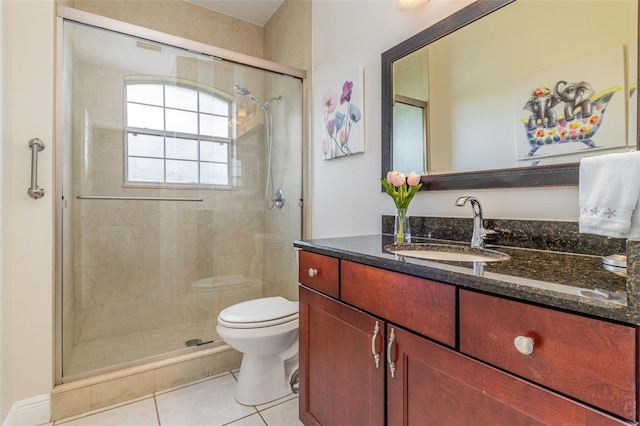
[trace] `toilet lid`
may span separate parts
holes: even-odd
[[[298,302],[293,302],[279,296],[274,297],[262,298],[238,303],[222,310],[219,315],[219,319],[229,323],[252,323],[269,321],[290,316],[298,313]]]

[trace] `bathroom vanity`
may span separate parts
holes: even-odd
[[[554,222],[543,232],[536,221],[514,225],[497,219],[488,228],[499,231],[494,249],[508,256],[507,260],[481,262],[417,259],[404,250],[390,250],[393,239],[383,217],[383,234],[296,242],[300,252],[300,419],[307,425],[587,425],[638,424],[639,414],[640,241],[618,242],[585,237]],[[527,29],[550,11],[548,3],[505,0],[475,2],[382,53],[382,177],[390,170],[411,171],[394,157],[413,141],[396,138],[396,129],[407,124],[397,119],[395,106],[406,98],[429,102],[429,133],[419,146],[425,160],[429,173],[421,177],[422,190],[456,190],[578,185],[578,158],[569,158],[565,164],[547,163],[537,150],[518,156],[516,142],[524,130],[513,123],[513,115],[493,106],[512,104],[513,91],[502,92],[503,87],[515,87],[531,70],[527,60],[513,60],[523,49],[507,50],[510,46],[527,46]],[[625,45],[631,58],[636,56],[638,1],[616,2],[622,9],[605,32],[609,37],[621,30],[619,39],[608,46]],[[428,218],[428,227],[416,226],[412,216],[412,234],[469,244],[469,235],[462,237],[449,218]],[[567,15],[593,14],[584,21],[605,23],[604,8],[612,11],[612,2],[592,2],[577,9],[574,2],[553,2],[554,14],[567,6]],[[628,278],[603,270],[602,256],[625,253]],[[474,111],[474,121],[505,132],[478,139],[475,126],[469,126],[465,111]],[[535,67],[546,71],[567,61],[547,55]],[[630,132],[630,138],[609,138],[626,146],[640,148],[637,132]],[[628,107],[628,122],[635,122],[637,98]],[[483,55],[481,60],[469,52],[485,52],[487,47],[502,54]],[[418,65],[428,56],[429,79]],[[467,86],[458,82],[473,80],[473,96],[467,96]],[[431,83],[425,91],[410,91],[409,86]],[[636,76],[636,62],[631,60],[628,75]],[[470,99],[492,102],[468,107]],[[602,49],[589,44],[590,55]],[[486,145],[503,139],[505,145]],[[474,229],[483,225],[480,215]],[[465,99],[457,106],[454,99]]]
[[[300,313],[300,418],[305,425],[349,425],[564,424],[587,425],[636,424],[638,420],[638,334],[639,316],[634,294],[635,278],[624,279],[602,269],[601,257],[505,247],[494,248],[510,255],[507,261],[482,264],[425,260],[391,254],[388,249],[394,237],[385,234],[294,242],[299,252]],[[635,265],[636,246],[630,241],[628,252],[630,266]]]

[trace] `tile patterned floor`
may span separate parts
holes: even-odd
[[[298,420],[298,397],[292,394],[279,400],[259,406],[244,406],[236,402],[233,397],[237,371],[194,382],[180,387],[163,391],[125,403],[55,422],[52,426],[62,425],[67,426],[207,426],[222,425],[245,426],[298,426],[303,424]]]

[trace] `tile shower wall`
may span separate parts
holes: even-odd
[[[292,249],[292,241],[301,237],[302,221],[302,212],[299,206],[303,191],[299,168],[292,166],[303,161],[303,147],[308,146],[310,127],[302,113],[303,103],[284,98],[282,105],[274,105],[274,109],[282,107],[286,115],[274,116],[274,126],[283,130],[282,137],[274,139],[274,183],[283,187],[287,196],[287,201],[282,212],[274,214],[265,213],[266,236],[264,254],[264,267],[265,293],[269,295],[279,294],[292,300],[297,300],[297,270],[296,257]],[[311,0],[285,0],[264,28],[264,57],[269,60],[308,71],[306,82],[311,80],[311,30],[312,4]],[[284,89],[278,85],[284,82],[267,76],[266,86],[271,94],[284,93]],[[311,86],[307,83],[306,99],[308,103],[311,99]],[[298,118],[302,116],[305,121],[301,130]],[[298,143],[301,134],[304,142]],[[311,215],[308,208],[306,214]],[[309,171],[305,164],[304,170]],[[304,181],[311,181],[305,177]]]
[[[68,200],[67,210],[73,214],[74,258],[72,285],[74,289],[74,352],[67,361],[67,375],[184,348],[185,337],[215,340],[215,320],[219,309],[247,298],[262,296],[264,230],[263,195],[264,189],[264,127],[259,118],[237,139],[236,158],[242,165],[242,175],[233,191],[204,189],[172,189],[124,187],[123,107],[124,103],[122,85],[127,70],[109,69],[102,64],[77,61],[73,64],[77,77],[73,88],[74,98],[73,159],[75,171],[73,194],[118,196],[201,197],[204,202]],[[190,290],[190,283],[206,277],[223,277],[236,287],[217,293],[219,304],[210,306],[204,292],[199,294]],[[224,82],[219,80],[238,78],[238,73],[221,72],[216,78],[216,86],[233,87],[233,81]],[[193,78],[188,58],[180,61],[178,77]]]
[[[279,295],[292,300],[298,300],[296,255],[293,249],[293,240],[301,238],[302,224],[302,212],[301,208],[302,190],[301,170],[302,150],[300,120],[302,113],[302,100],[284,96],[281,104],[272,104],[273,116],[273,127],[278,131],[274,133],[272,153],[272,170],[275,189],[282,188],[285,193],[286,201],[281,210],[276,207],[269,211],[264,209],[264,270],[265,296]],[[278,94],[290,92],[287,88],[286,80],[273,76],[266,76],[265,83],[268,93]],[[261,197],[264,206],[263,193]]]
[[[281,213],[259,212],[263,207],[265,165],[258,160],[265,150],[263,117],[258,113],[238,140],[239,154],[244,164],[241,188],[233,197],[224,191],[208,194],[203,191],[163,191],[156,189],[144,196],[204,197],[205,201],[196,205],[129,202],[125,203],[67,199],[66,231],[74,234],[72,251],[77,254],[77,264],[66,262],[63,269],[75,271],[65,277],[63,315],[65,324],[74,324],[73,332],[63,332],[65,375],[166,350],[164,340],[183,348],[183,335],[213,329],[216,312],[229,304],[251,297],[277,294],[296,300],[296,258],[291,242],[300,237],[302,216],[299,202],[302,192],[300,180],[302,102],[285,98],[281,106],[287,113],[273,118],[284,130],[283,136],[274,141],[274,169],[276,185],[285,189],[288,203]],[[60,0],[60,4],[259,57],[271,60],[304,69],[310,69],[311,1],[286,1],[264,28],[183,2]],[[75,177],[75,194],[101,193],[105,189],[140,196],[136,189],[108,186],[114,176],[122,181],[122,152],[117,150],[123,136],[120,130],[122,95],[106,88],[108,79],[92,77],[105,72],[101,63],[79,86],[84,91],[75,95],[74,105],[95,95],[100,96],[94,105],[75,110],[73,139],[78,147],[75,158],[91,154],[94,167],[87,168],[87,176]],[[244,281],[242,285],[230,286],[221,291],[220,304],[212,307],[206,295],[194,303],[195,294],[187,289],[192,280],[210,276],[224,276],[227,283]],[[284,93],[277,78],[266,76],[251,91],[266,98]],[[110,113],[106,122],[94,123],[97,110]],[[119,255],[109,248],[109,241],[122,245],[125,250]],[[92,140],[101,141],[99,149],[83,151]],[[183,61],[180,71],[187,76],[193,67]],[[111,79],[121,79],[119,70],[108,70]],[[67,81],[68,93],[78,90]],[[82,237],[81,231],[91,231],[92,237]],[[196,257],[185,263],[179,263],[195,253]],[[234,74],[244,82],[255,81]],[[136,260],[142,260],[144,267],[136,267]],[[74,366],[70,363],[72,354],[76,354]],[[227,73],[230,82],[234,72],[222,71]],[[84,279],[90,284],[80,286]]]

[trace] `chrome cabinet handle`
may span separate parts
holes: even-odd
[[[314,277],[314,276],[318,275],[318,270],[313,268],[309,268],[308,273],[310,277]]]
[[[380,365],[381,356],[379,352],[377,350],[377,339],[380,333],[380,329],[378,320],[376,322],[374,330],[374,333],[371,340],[371,349],[375,363],[377,369]]]
[[[31,160],[31,186],[28,188],[27,192],[29,196],[36,200],[42,198],[45,194],[45,190],[39,187],[37,182],[38,162],[38,152],[45,149],[45,145],[42,141],[37,138],[34,138],[28,141],[29,147],[32,151]]]
[[[395,377],[396,366],[395,359],[395,355],[392,351],[393,346],[395,342],[395,331],[393,327],[391,330],[389,340],[387,348],[387,359],[392,379]]]
[[[514,340],[514,345],[520,354],[529,355],[533,352],[534,348],[534,341],[532,338],[524,336],[517,336]]]

